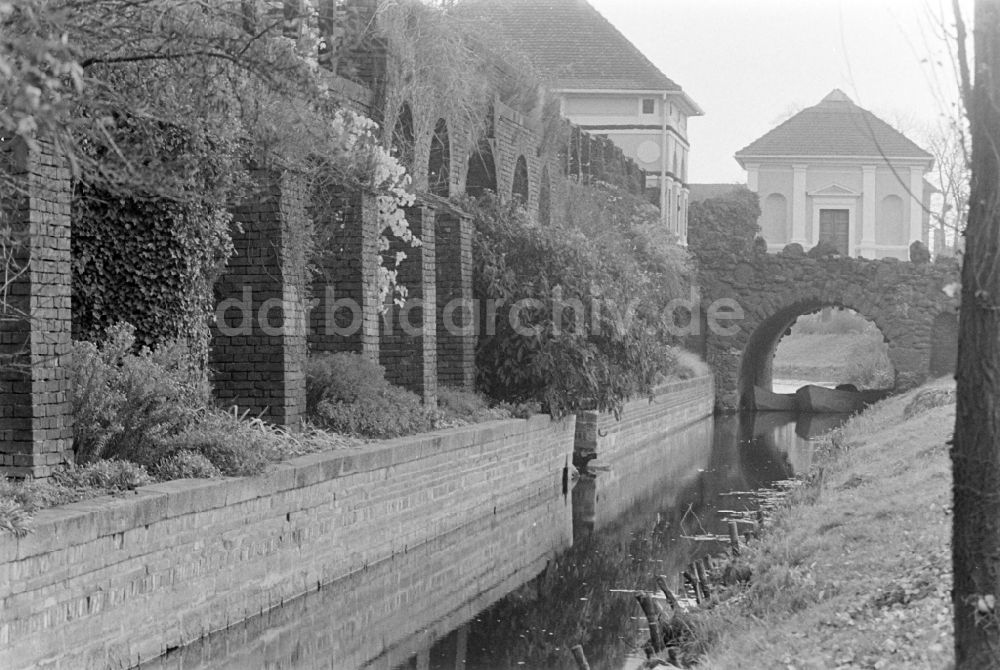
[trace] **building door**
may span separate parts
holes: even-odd
[[[831,243],[843,256],[848,256],[849,242],[849,210],[843,209],[820,209],[819,241],[825,241]]]

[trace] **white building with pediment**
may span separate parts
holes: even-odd
[[[909,259],[909,246],[916,239],[928,244],[929,216],[927,207],[933,187],[923,178],[933,165],[932,156],[878,117],[854,104],[842,91],[836,89],[815,106],[802,110],[734,155],[747,174],[747,186],[759,195],[762,212],[758,225],[770,251],[780,251],[787,243],[799,243],[807,250],[822,240],[830,241],[844,256]]]

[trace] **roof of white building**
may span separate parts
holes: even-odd
[[[889,124],[857,105],[839,89],[835,89],[818,104],[801,111],[736,153],[735,157],[741,164],[754,157],[866,157],[932,159],[931,155]]]

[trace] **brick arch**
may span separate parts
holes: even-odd
[[[538,222],[544,226],[551,223],[552,191],[551,182],[547,165],[543,165],[539,179],[538,200]]]
[[[513,198],[519,198],[523,204],[527,204],[529,199],[529,179],[527,162],[523,154],[516,159],[511,189]]]
[[[427,172],[428,190],[431,194],[447,198],[450,194],[451,168],[451,146],[447,122],[443,117],[436,122],[431,140]]]
[[[706,313],[719,308],[723,299],[734,302],[743,313],[739,320],[723,321],[708,319],[708,332],[703,334],[706,357],[716,373],[717,405],[727,411],[741,406],[754,383],[770,384],[774,347],[797,317],[830,305],[849,308],[875,323],[888,344],[888,353],[895,370],[895,387],[900,390],[922,383],[930,374],[934,322],[939,313],[956,310],[957,299],[949,297],[941,288],[957,279],[957,267],[949,264],[916,264],[889,259],[832,258],[816,259],[792,255],[759,253],[742,254],[728,253],[702,257],[702,307]]]
[[[416,138],[414,130],[414,120],[411,106],[406,101],[400,105],[393,128],[391,139],[391,148],[398,159],[412,175],[414,165],[416,145]]]
[[[472,151],[468,159],[468,167],[465,182],[465,193],[478,198],[486,191],[498,193],[497,168],[491,143],[483,138]]]

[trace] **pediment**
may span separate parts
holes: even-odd
[[[857,197],[861,195],[861,193],[839,184],[835,183],[832,183],[826,186],[808,193],[811,196],[838,197]]]

